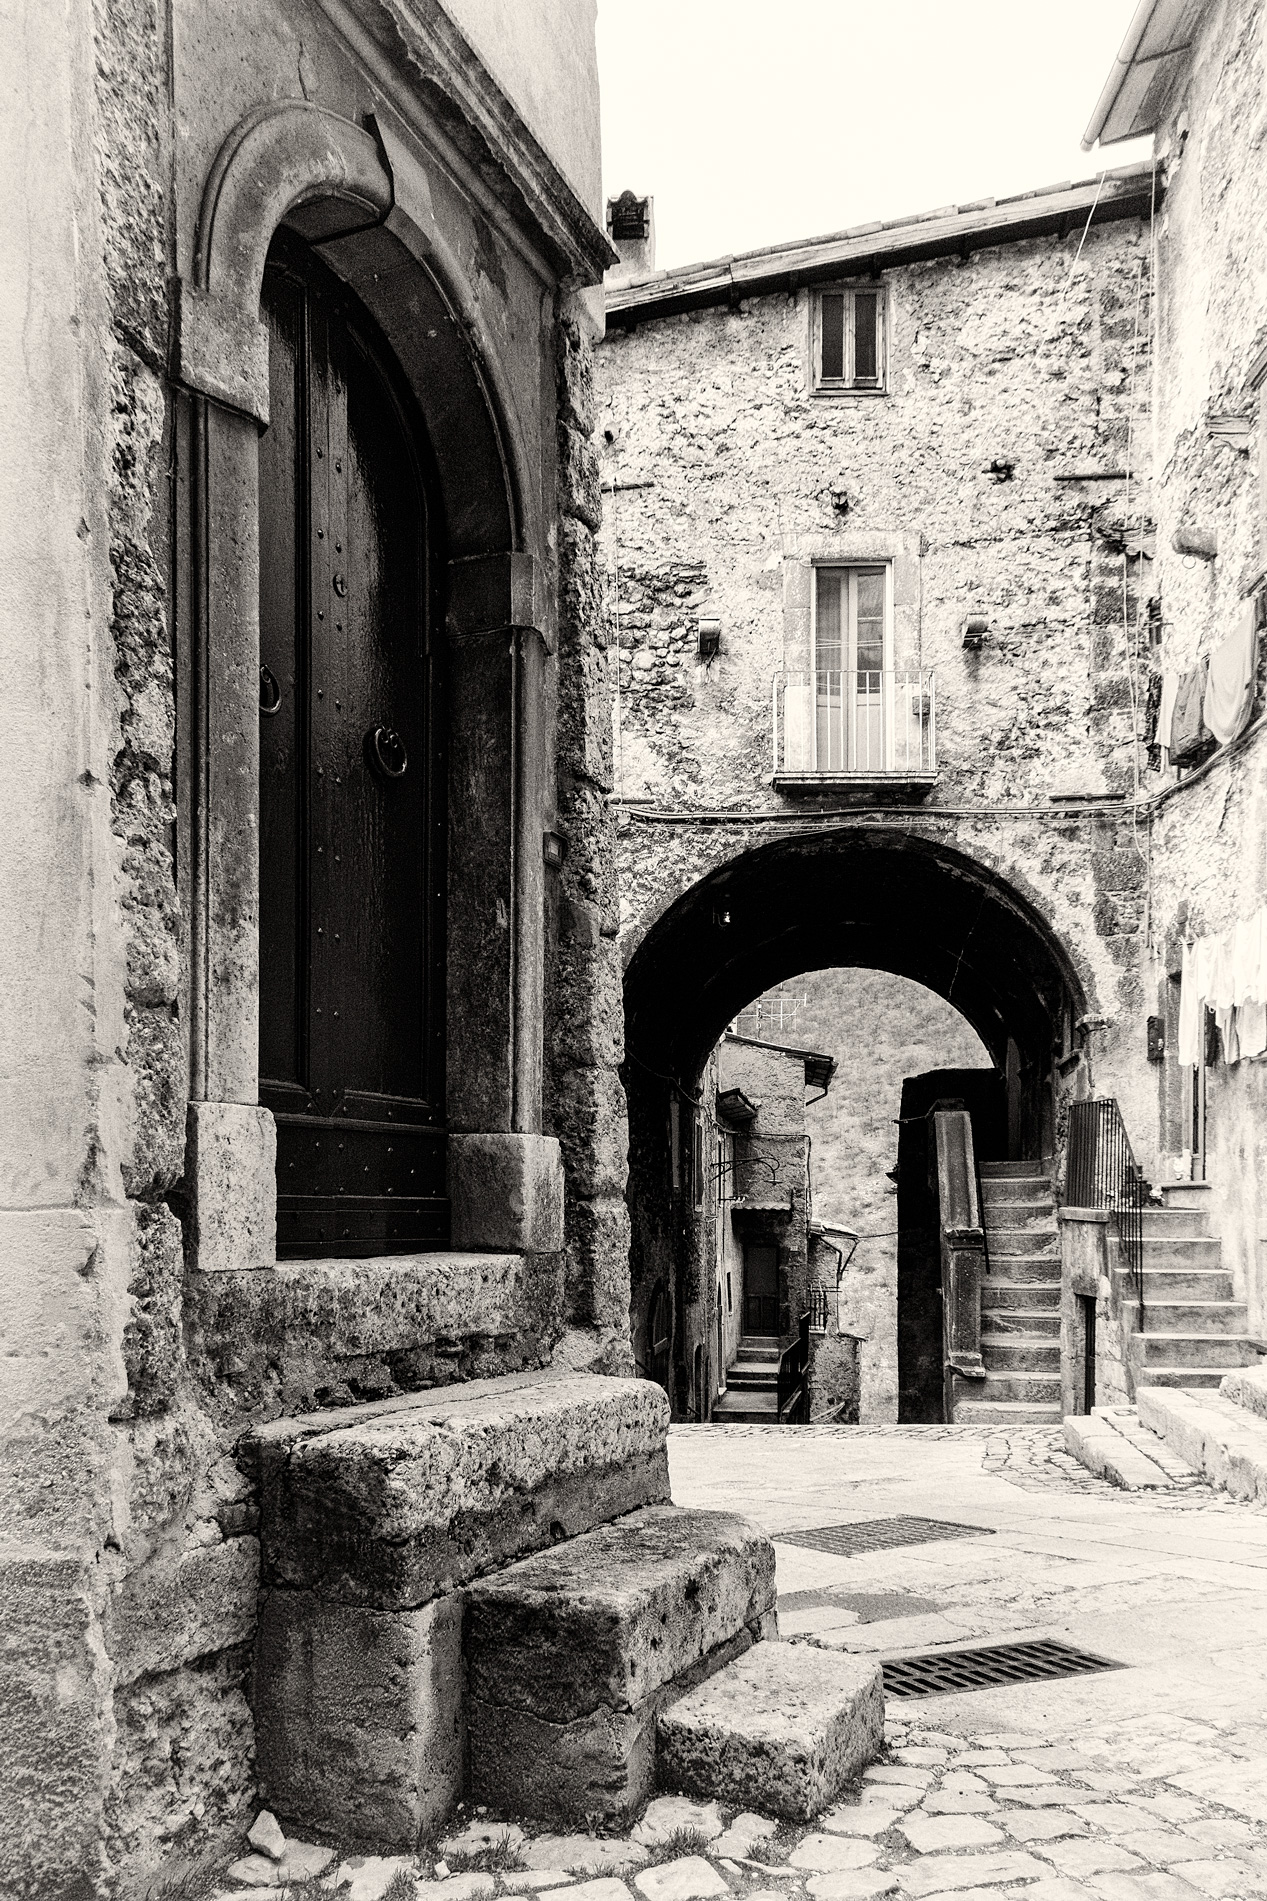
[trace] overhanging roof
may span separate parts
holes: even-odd
[[[1082,142],[1083,150],[1153,133],[1160,122],[1177,79],[1184,67],[1209,0],[1140,0]]]
[[[1153,187],[1152,166],[1146,163],[1107,171],[1102,179],[1060,184],[1005,199],[987,199],[896,220],[868,224],[837,233],[641,276],[607,287],[605,302],[608,325],[629,324],[839,277],[855,277],[913,262],[955,255],[1033,237],[1081,230],[1092,212],[1096,223],[1149,214]]]

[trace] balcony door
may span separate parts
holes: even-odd
[[[446,1234],[442,942],[444,878],[437,660],[432,637],[435,546],[420,424],[387,349],[350,293],[299,242],[284,235],[270,255],[261,301],[270,336],[270,424],[260,442],[260,1099],[277,1117],[279,1256],[399,1252]]]
[[[814,597],[815,770],[878,773],[892,766],[891,655],[887,566],[840,568],[816,567]]]

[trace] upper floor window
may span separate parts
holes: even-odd
[[[814,354],[815,388],[825,391],[859,391],[882,392],[886,386],[885,294],[881,287],[819,291],[814,298],[815,324]]]

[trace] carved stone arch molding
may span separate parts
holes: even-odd
[[[172,377],[190,394],[192,628],[190,642],[190,1115],[186,1175],[191,1263],[202,1270],[253,1268],[275,1260],[275,1126],[258,1101],[259,813],[258,437],[268,423],[268,331],[259,314],[264,268],[273,235],[284,223],[313,244],[379,323],[416,398],[438,474],[448,560],[446,735],[451,823],[447,909],[450,1168],[455,1243],[552,1248],[561,1245],[562,1179],[556,1144],[540,1136],[544,941],[541,838],[547,793],[539,723],[549,639],[543,515],[512,384],[434,212],[425,168],[401,135],[378,119],[363,128],[308,103],[265,104],[246,116],[224,142],[204,187],[191,279],[178,284]]]

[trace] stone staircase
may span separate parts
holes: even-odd
[[[1228,1370],[1255,1364],[1258,1357],[1247,1336],[1246,1303],[1235,1299],[1231,1274],[1222,1262],[1221,1241],[1210,1234],[1207,1208],[1210,1189],[1207,1183],[1175,1183],[1162,1186],[1163,1207],[1145,1209],[1143,1216],[1144,1331],[1138,1331],[1138,1294],[1127,1271],[1117,1267],[1114,1274],[1135,1386],[1171,1386],[1189,1389],[1218,1388]]]
[[[757,1527],[732,1513],[680,1509],[669,1503],[666,1398],[655,1382],[536,1372],[483,1380],[263,1423],[237,1445],[259,1497],[260,1593],[252,1692],[260,1798],[292,1830],[329,1832],[374,1849],[411,1849],[465,1797],[499,1814],[592,1828],[627,1827],[661,1779],[710,1795],[774,1778],[779,1812],[803,1818],[826,1806],[883,1744],[883,1681],[874,1659],[840,1659],[836,1668],[777,1639],[773,1544]],[[669,1749],[661,1731],[670,1710],[691,1702]],[[772,1656],[739,1672],[755,1644]],[[794,1705],[807,1719],[789,1728],[786,1711]]]
[[[736,1360],[726,1373],[726,1391],[715,1400],[711,1418],[718,1423],[753,1423],[776,1424],[778,1420],[778,1375],[780,1351],[776,1338],[743,1336]]]
[[[981,1284],[981,1345],[986,1380],[959,1383],[954,1415],[959,1422],[1056,1423],[1062,1417],[1060,1363],[1060,1254],[1051,1174],[1040,1161],[982,1162],[978,1170],[989,1269]]]

